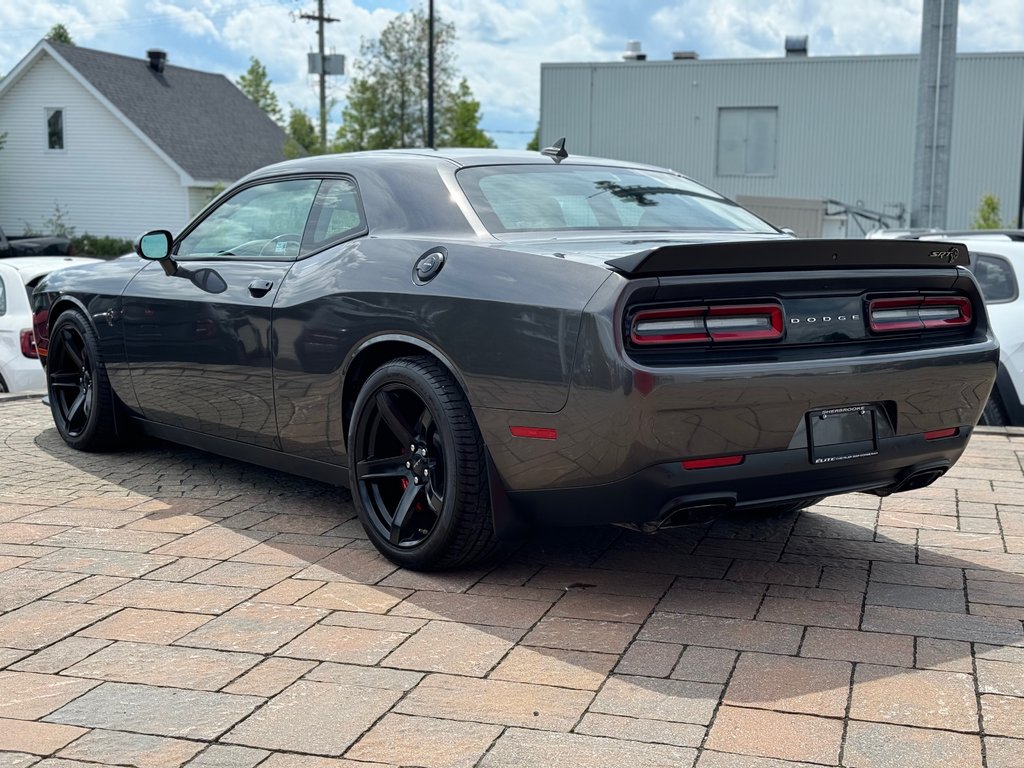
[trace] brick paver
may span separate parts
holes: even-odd
[[[399,570],[369,547],[343,490],[164,444],[113,455],[78,454],[64,447],[36,400],[0,400],[0,766],[59,768],[131,765],[147,768],[344,768],[383,766],[551,768],[804,768],[808,766],[1024,768],[1024,431],[978,433],[958,467],[930,488],[884,499],[862,494],[833,498],[801,513],[763,519],[740,515],[702,527],[645,536],[613,528],[542,531],[502,562],[456,573],[422,574]]]

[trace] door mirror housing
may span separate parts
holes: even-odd
[[[169,257],[173,239],[171,233],[166,230],[154,230],[138,236],[133,245],[134,251],[141,257],[148,260],[158,261]]]

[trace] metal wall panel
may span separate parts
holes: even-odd
[[[541,145],[566,135],[568,151],[670,166],[728,195],[831,199],[876,210],[910,209],[918,61],[916,56],[879,56],[875,57],[823,57],[704,61],[664,61],[542,65]],[[949,227],[968,227],[985,190],[1000,196],[1004,212],[1015,212],[1018,203],[1024,118],[1024,53],[960,55],[956,77]],[[776,173],[762,176],[720,175],[716,170],[718,120],[721,107],[774,107],[778,109]],[[851,237],[860,231],[851,223]]]

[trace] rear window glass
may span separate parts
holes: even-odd
[[[674,174],[635,169],[595,166],[550,165],[467,167],[458,172],[457,177],[471,204],[491,233],[531,231],[578,230],[676,231],[681,230],[775,232],[773,227],[728,199],[683,177]]]
[[[980,285],[986,303],[997,303],[1013,301],[1018,296],[1018,288],[1013,269],[1007,259],[997,256],[985,254],[973,254],[974,258],[973,272]]]

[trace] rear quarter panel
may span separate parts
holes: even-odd
[[[465,241],[444,243],[420,238],[370,238],[333,248],[296,263],[281,288],[274,310],[276,400],[283,448],[322,460],[339,462],[345,456],[341,394],[344,375],[356,352],[378,339],[412,339],[437,352],[452,365],[473,407],[550,412],[561,410],[567,400],[583,308],[610,274],[605,269],[550,257],[508,252]],[[413,278],[416,259],[442,244],[448,255],[442,271],[426,285],[417,285]]]

